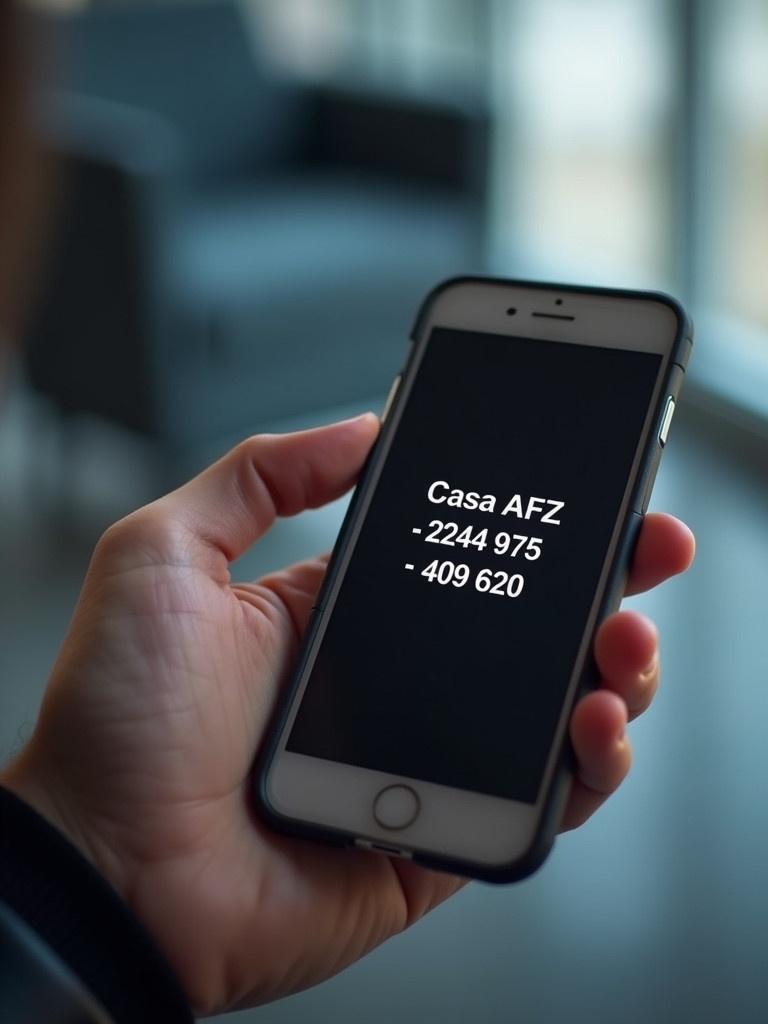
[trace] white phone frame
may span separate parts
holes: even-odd
[[[380,442],[385,447],[340,559],[333,585],[324,600],[311,650],[319,648],[388,452],[432,329],[440,327],[582,345],[658,353],[663,357],[625,491],[553,741],[536,804],[523,803],[300,754],[285,749],[315,658],[307,658],[264,780],[264,795],[275,812],[283,818],[344,834],[360,846],[377,848],[407,857],[420,853],[494,868],[515,861],[529,850],[538,826],[567,725],[568,712],[583,668],[606,580],[612,565],[642,454],[656,419],[660,394],[680,324],[674,309],[663,300],[492,282],[470,280],[457,282],[436,293],[416,338],[408,372]],[[395,830],[382,827],[373,816],[373,801],[384,787],[403,784],[417,792],[421,809],[411,825]]]

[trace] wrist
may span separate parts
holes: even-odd
[[[107,1012],[115,1022],[161,1019],[168,1022],[192,1022],[188,1003],[175,975],[153,939],[117,894],[62,830],[28,801],[31,794],[39,800],[38,786],[30,786],[28,777],[14,766],[0,777],[0,906],[12,912],[34,938],[36,949],[48,950],[46,964],[55,956]]]
[[[45,766],[31,748],[31,744],[0,773],[0,785],[24,802],[67,840],[99,873],[121,897],[125,898],[124,872],[118,859],[107,844],[97,834],[95,829],[88,827],[86,816],[78,810],[76,796],[67,792],[66,784],[62,782],[61,774]]]

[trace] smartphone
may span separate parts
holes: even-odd
[[[662,294],[463,277],[440,284],[427,296],[417,317],[406,367],[394,380],[379,436],[352,499],[310,622],[298,664],[258,765],[256,789],[260,812],[275,829],[315,839],[376,850],[436,868],[493,881],[513,881],[540,866],[553,843],[568,792],[571,761],[567,726],[575,700],[597,682],[592,643],[598,625],[620,602],[633,549],[671,422],[692,344],[692,328],[679,302]]]

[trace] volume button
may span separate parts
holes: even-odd
[[[400,385],[402,377],[402,374],[398,374],[394,379],[390,388],[381,417],[381,423],[384,423],[390,410]]]

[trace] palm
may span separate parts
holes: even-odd
[[[254,819],[248,807],[247,782],[254,753],[295,650],[325,568],[322,561],[304,563],[251,585],[229,586],[224,555],[205,569],[177,564],[183,545],[171,537],[168,550],[153,549],[150,560],[112,572],[104,564],[114,557],[107,544],[97,556],[82,597],[74,629],[79,638],[72,665],[65,647],[51,690],[47,719],[55,715],[57,734],[73,737],[73,749],[62,752],[65,761],[79,761],[79,814],[99,866],[118,884],[169,955],[199,1011],[265,1000],[310,985],[355,959],[457,887],[455,880],[373,855],[338,851],[275,836]]]

